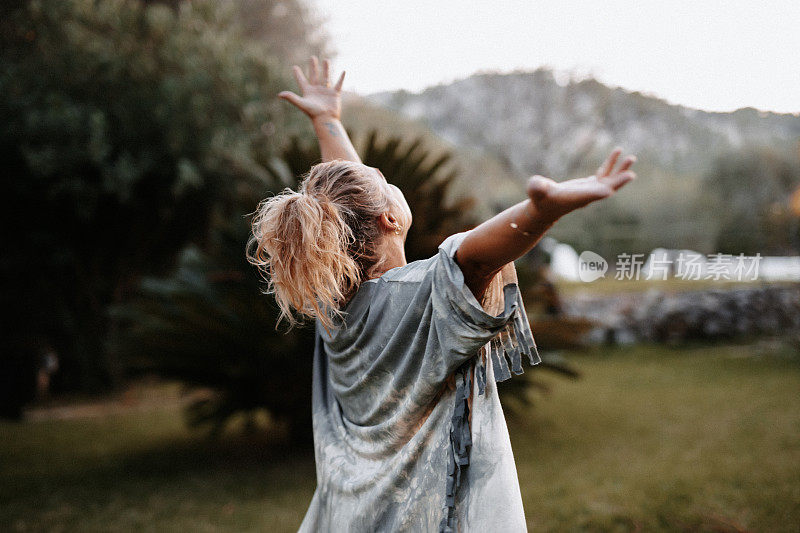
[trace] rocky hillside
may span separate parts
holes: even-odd
[[[492,176],[476,171],[464,188],[479,191],[484,202],[496,209],[521,198],[523,179],[533,174],[544,174],[558,180],[592,174],[613,146],[618,145],[639,158],[635,166],[639,179],[622,193],[599,207],[595,205],[570,215],[551,232],[553,236],[578,248],[606,252],[646,252],[656,247],[689,248],[709,253],[716,250],[717,237],[727,223],[720,214],[722,200],[703,179],[721,157],[729,159],[732,152],[747,153],[765,147],[779,159],[797,162],[800,146],[800,115],[770,113],[748,108],[729,113],[712,113],[674,105],[645,94],[609,87],[591,79],[559,82],[550,70],[504,74],[477,74],[449,84],[431,87],[417,94],[401,91],[368,95],[367,101],[402,115],[407,120],[424,126],[462,151],[496,162]],[[741,178],[757,188],[762,177],[746,175]]]
[[[424,122],[412,119],[369,100],[359,95],[348,93],[344,99],[343,120],[358,150],[362,150],[367,137],[374,129],[379,133],[379,142],[385,142],[392,137],[400,137],[408,148],[416,139],[422,139],[424,148],[430,153],[427,163],[431,164],[444,153],[452,154],[452,159],[443,167],[444,174],[456,169],[458,177],[450,191],[450,197],[454,200],[470,197],[475,201],[475,215],[480,219],[487,218],[514,202],[518,201],[522,190],[520,178],[494,157],[481,149],[457,145],[436,134]],[[479,190],[491,191],[491,194],[477,194]]]
[[[509,74],[477,74],[450,84],[431,87],[418,94],[401,91],[369,95],[369,99],[412,118],[424,120],[433,131],[457,145],[485,150],[507,164],[513,172],[523,175],[538,173],[561,178],[591,168],[608,149],[617,144],[638,155],[641,169],[646,167],[658,175],[702,174],[716,154],[749,146],[767,145],[781,151],[794,150],[800,137],[800,115],[768,113],[747,107],[730,113],[711,113],[670,104],[658,98],[607,86],[592,79],[571,81],[560,85],[550,70],[540,69],[533,72],[517,72]]]

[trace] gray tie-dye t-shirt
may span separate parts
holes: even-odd
[[[446,531],[526,531],[526,524],[511,445],[495,382],[522,372],[521,355],[527,354],[532,365],[540,362],[516,283],[503,286],[503,310],[497,317],[487,313],[465,285],[463,275],[453,257],[466,232],[449,237],[440,245],[438,255],[390,270],[380,278],[364,282],[344,310],[346,314],[329,333],[318,324],[313,366],[313,425],[317,478],[317,488],[299,531],[305,532]]]

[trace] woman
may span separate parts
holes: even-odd
[[[629,156],[615,169],[621,150],[614,150],[595,176],[560,182],[536,175],[527,183],[527,198],[469,231],[447,237],[433,258],[406,263],[403,245],[413,217],[401,192],[377,169],[363,165],[340,121],[343,73],[331,88],[329,62],[311,58],[308,80],[297,65],[293,70],[303,96],[284,91],[278,95],[296,106],[311,119],[320,143],[323,162],[311,168],[297,192],[289,190],[261,202],[254,217],[247,257],[266,273],[283,315],[291,324],[302,318],[317,319],[313,375],[313,424],[318,485],[300,531],[525,531],[526,525],[514,460],[495,382],[522,372],[522,354],[533,364],[540,363],[517,284],[513,261],[529,251],[560,217],[593,201],[608,197],[635,177],[630,168],[636,158]]]

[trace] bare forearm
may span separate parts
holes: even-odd
[[[314,118],[312,121],[319,143],[323,161],[330,161],[336,159],[346,160],[361,163],[361,160],[347,134],[340,120],[328,116],[322,115]]]
[[[520,257],[532,249],[558,218],[554,215],[542,213],[536,209],[530,199],[526,199],[484,222],[469,232],[457,250],[455,259],[464,274],[466,284],[476,297],[480,301],[493,276],[507,263]]]
[[[479,301],[482,297],[493,276],[507,263],[520,257],[532,248],[555,222],[566,214],[596,201],[607,198],[636,177],[635,173],[629,169],[636,159],[633,155],[626,157],[618,169],[614,170],[622,148],[615,148],[604,163],[598,169],[595,175],[560,182],[538,175],[531,177],[526,188],[528,199],[513,206],[475,228],[466,236],[457,250],[455,258],[464,273],[465,282]]]

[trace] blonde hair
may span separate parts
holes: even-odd
[[[377,176],[359,163],[339,159],[314,165],[304,178],[296,192],[288,188],[276,195],[265,199],[259,203],[252,221],[252,233],[247,244],[247,260],[256,266],[268,282],[266,293],[274,293],[280,312],[279,323],[284,318],[293,326],[305,318],[317,318],[327,330],[333,325],[332,318],[341,315],[340,305],[355,292],[372,267],[379,266],[383,259],[375,254],[382,235],[377,218],[393,204]]]

